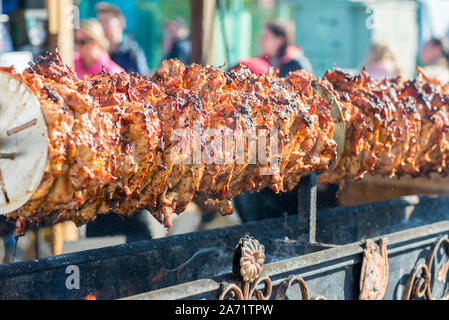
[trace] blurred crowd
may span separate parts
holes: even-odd
[[[119,72],[136,72],[143,75],[150,75],[150,71],[144,51],[139,44],[127,30],[127,23],[126,18],[121,9],[117,6],[107,2],[100,2],[95,7],[96,17],[82,20],[75,33],[75,60],[74,66],[77,74],[81,79],[84,75],[97,73],[103,70],[113,74]],[[283,20],[274,20],[264,24],[259,35],[258,43],[253,44],[259,49],[260,55],[256,57],[248,57],[240,59],[232,68],[239,64],[246,65],[254,74],[267,73],[270,67],[278,70],[278,76],[285,76],[288,72],[301,69],[313,74],[313,68],[299,44],[295,42],[295,26],[293,21]],[[34,23],[29,27],[24,29],[25,33],[18,45],[13,46],[7,25],[8,16],[4,14],[0,16],[0,63],[11,51],[29,53],[32,60],[37,60],[39,56],[45,52],[46,36],[45,25],[41,23]],[[164,21],[161,26],[163,36],[160,45],[164,53],[163,59],[177,58],[186,65],[190,64],[191,44],[188,25],[181,17],[170,20]],[[444,83],[449,82],[449,40],[445,37],[440,38],[432,38],[422,45],[417,62],[430,75],[439,79]],[[374,42],[367,52],[363,66],[373,79],[401,76],[402,72],[397,56],[386,43]]]
[[[101,2],[96,5],[96,11],[97,17],[81,21],[79,30],[76,31],[75,36],[76,51],[75,60],[75,71],[80,78],[87,74],[93,74],[101,72],[103,67],[108,72],[112,74],[124,71],[129,72],[135,72],[144,75],[149,75],[149,70],[144,52],[137,42],[133,39],[132,35],[125,32],[126,26],[126,20],[121,10],[116,6],[106,2]],[[167,32],[162,45],[167,58],[177,58],[188,65],[190,57],[190,42],[187,28],[181,19],[171,21],[165,21],[164,26]]]

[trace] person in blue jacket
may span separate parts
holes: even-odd
[[[181,18],[175,19],[164,22],[165,35],[163,39],[163,49],[166,54],[164,59],[177,59],[181,61],[184,65],[190,65],[191,45],[191,41],[189,35],[188,29],[184,22]]]
[[[126,20],[120,9],[116,6],[106,2],[101,2],[96,5],[97,17],[103,27],[105,34],[109,41],[110,48],[109,52],[110,58],[127,72],[135,72],[144,75],[148,75],[149,70],[144,52],[137,42],[134,40],[130,34],[124,32],[126,27]]]

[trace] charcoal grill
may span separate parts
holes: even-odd
[[[302,180],[299,189],[299,215],[247,223],[231,227],[197,232],[39,259],[0,266],[0,299],[83,299],[87,297],[99,299],[213,299],[222,298],[313,299],[448,299],[449,236],[449,197],[409,196],[393,200],[349,207],[316,210],[316,176],[312,174]],[[257,278],[245,282],[232,272],[232,263],[235,247],[246,234],[250,234],[264,246],[265,259],[262,271]],[[79,272],[79,286],[67,286],[67,282],[75,267]],[[254,290],[245,295],[245,286]]]

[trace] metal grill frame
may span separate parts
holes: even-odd
[[[241,237],[248,233],[260,241],[265,247],[266,260],[262,275],[270,278],[274,291],[290,277],[301,277],[307,286],[309,296],[323,296],[329,299],[358,299],[360,273],[366,239],[375,242],[382,238],[388,238],[388,251],[390,270],[390,280],[384,299],[398,299],[402,297],[410,273],[425,260],[427,253],[435,242],[449,234],[449,198],[443,197],[415,196],[351,207],[316,211],[316,177],[312,175],[302,179],[299,190],[300,207],[298,215],[253,222],[226,228],[198,232],[80,252],[4,265],[0,265],[0,299],[84,299],[89,293],[100,299],[215,299],[222,282],[236,281],[231,272],[232,258],[235,246]],[[80,289],[71,290],[66,288],[67,267],[76,265],[80,272]],[[431,271],[432,298],[442,296],[448,286],[435,281],[439,264],[435,263]],[[286,299],[301,299],[301,292],[293,286],[284,293]],[[445,254],[440,252],[438,258],[444,260]],[[419,271],[414,282],[421,281]]]

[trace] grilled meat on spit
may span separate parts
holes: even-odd
[[[383,175],[391,177],[409,174],[413,176],[428,175],[431,171],[447,174],[447,167],[449,152],[448,138],[449,120],[449,86],[440,84],[437,80],[430,78],[418,67],[418,76],[415,80],[404,81],[399,78],[376,81],[371,80],[368,74],[364,72],[356,76],[351,76],[340,70],[336,69],[332,72],[326,71],[324,78],[332,84],[333,91],[340,103],[346,126],[346,139],[345,148],[341,159],[336,167],[319,176],[318,181],[322,183],[335,183],[350,179],[360,179],[366,173]]]
[[[432,171],[444,172],[448,150],[446,141],[448,89],[421,73],[416,80],[406,81],[399,79],[372,81],[367,74],[351,76],[339,70],[326,73],[324,79],[318,79],[302,71],[291,73],[285,79],[270,75],[253,75],[243,67],[229,72],[197,65],[186,67],[176,60],[165,61],[151,79],[134,74],[111,75],[103,73],[80,80],[63,63],[58,53],[44,58],[19,76],[9,69],[2,69],[21,79],[32,91],[40,102],[48,132],[48,161],[42,182],[30,200],[18,210],[8,214],[8,218],[39,222],[51,216],[54,223],[69,220],[82,224],[94,219],[97,213],[115,212],[126,216],[144,207],[159,221],[170,228],[173,213],[182,213],[193,197],[215,200],[222,213],[230,213],[229,200],[240,193],[257,191],[268,186],[276,192],[291,190],[303,176],[313,171],[322,171],[317,181],[336,183],[348,178],[357,179],[366,173],[392,176],[406,174],[418,175]],[[322,88],[339,103],[346,128],[343,143],[335,141],[336,122],[329,99],[316,93],[315,87]],[[204,133],[211,128],[224,135],[233,134],[226,147],[216,148],[227,144]],[[265,143],[262,151],[258,149],[265,135],[276,138],[277,148]],[[268,161],[250,160],[257,152],[266,154]],[[200,161],[192,161],[200,150]],[[238,150],[243,150],[243,158],[238,156]],[[338,148],[344,150],[337,159]],[[181,148],[187,140],[189,148]],[[244,139],[235,132],[244,132]]]
[[[69,219],[80,224],[94,219],[97,213],[107,213],[111,211],[128,216],[140,208],[147,208],[155,218],[170,228],[173,213],[182,213],[194,196],[204,200],[213,198],[223,213],[230,213],[229,200],[240,193],[258,190],[269,186],[277,192],[293,188],[299,182],[300,177],[314,170],[324,170],[335,155],[336,145],[332,138],[333,125],[329,110],[323,100],[313,96],[309,86],[300,93],[289,81],[274,76],[255,76],[246,69],[227,72],[212,67],[194,65],[185,68],[178,60],[164,61],[152,80],[135,74],[122,74],[111,75],[104,73],[78,80],[72,71],[64,65],[57,53],[44,58],[19,76],[38,98],[47,125],[49,143],[48,163],[41,186],[24,206],[7,216],[16,219],[23,217],[37,223],[47,217],[54,216],[54,223]],[[247,134],[247,139],[232,138],[229,146],[214,158],[222,159],[225,155],[229,161],[188,161],[194,152],[212,149],[210,153],[220,153],[221,148],[210,148],[214,141],[201,133],[199,142],[195,134],[213,128],[230,133],[239,131]],[[257,130],[277,130],[278,150],[266,149],[270,162],[250,161],[250,156],[257,152]],[[237,162],[239,140],[243,140],[244,158]],[[267,168],[275,159],[271,174],[261,174],[260,167]],[[186,151],[178,149],[183,139],[192,144]]]

